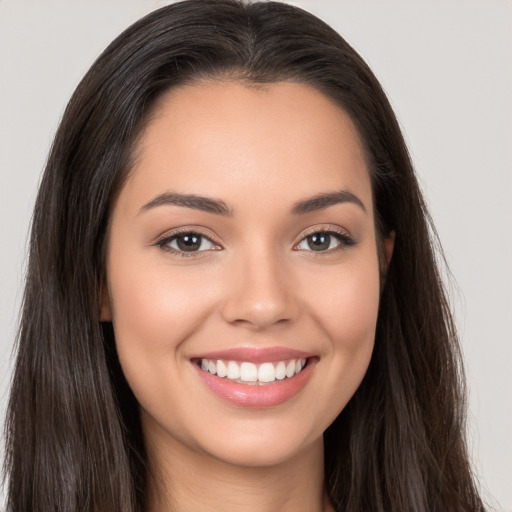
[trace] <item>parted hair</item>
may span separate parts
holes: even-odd
[[[465,442],[465,395],[460,350],[440,272],[443,259],[396,117],[377,79],[359,55],[338,33],[314,16],[298,8],[278,2],[247,2],[236,0],[187,0],[158,9],[132,25],[110,44],[86,74],[70,100],[55,137],[39,189],[32,221],[27,275],[16,348],[16,362],[6,422],[6,457],[7,505],[9,512],[143,512],[149,475],[137,403],[123,376],[117,357],[112,324],[99,321],[99,299],[105,271],[105,247],[112,205],[131,169],[134,148],[149,111],[163,93],[180,85],[224,78],[257,85],[289,80],[312,86],[336,102],[352,118],[363,146],[373,189],[376,229],[381,240],[393,230],[396,238],[393,256],[382,282],[374,352],[367,373],[352,399],[324,434],[326,487],[335,509],[340,512],[383,511],[417,512],[482,511],[483,507],[471,468]]]

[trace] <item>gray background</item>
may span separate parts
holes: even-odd
[[[476,469],[486,496],[499,508],[512,510],[512,367],[512,153],[512,29],[512,3],[506,0],[373,0],[304,0],[292,2],[317,14],[339,31],[366,59],[385,87],[403,128],[453,274],[452,297],[466,361],[469,389],[470,444]],[[168,2],[152,0],[44,0],[0,0],[0,421],[4,416],[12,364],[11,353],[24,277],[27,233],[38,181],[55,130],[69,96],[96,56],[119,32],[142,15]]]

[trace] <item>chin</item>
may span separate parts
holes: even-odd
[[[303,455],[307,450],[313,446],[323,451],[323,432],[313,433],[297,429],[297,424],[293,427],[279,423],[271,422],[266,424],[262,424],[244,429],[243,424],[234,429],[225,428],[215,439],[209,439],[202,448],[215,458],[229,464],[244,467],[269,467],[279,465],[295,459]]]
[[[231,465],[239,467],[256,468],[270,467],[283,464],[293,460],[301,453],[302,449],[295,446],[288,446],[284,444],[262,442],[258,445],[241,443],[233,443],[224,450],[217,450],[212,455],[219,460]]]

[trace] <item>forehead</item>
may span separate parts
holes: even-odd
[[[122,194],[136,195],[142,201],[167,190],[219,197],[234,203],[239,199],[248,207],[253,200],[259,205],[291,202],[292,196],[303,197],[336,189],[347,189],[361,197],[371,210],[371,186],[362,146],[355,127],[349,116],[329,98],[312,87],[294,82],[280,82],[263,86],[246,86],[237,82],[211,82],[204,84],[178,87],[164,94],[155,105],[139,138],[135,164]]]

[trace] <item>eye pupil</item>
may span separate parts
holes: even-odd
[[[201,236],[190,234],[180,235],[176,238],[178,248],[183,251],[190,252],[195,251],[199,249],[201,245]]]
[[[310,248],[314,251],[320,251],[328,249],[330,245],[331,237],[329,234],[323,233],[316,233],[307,237],[308,244]]]

